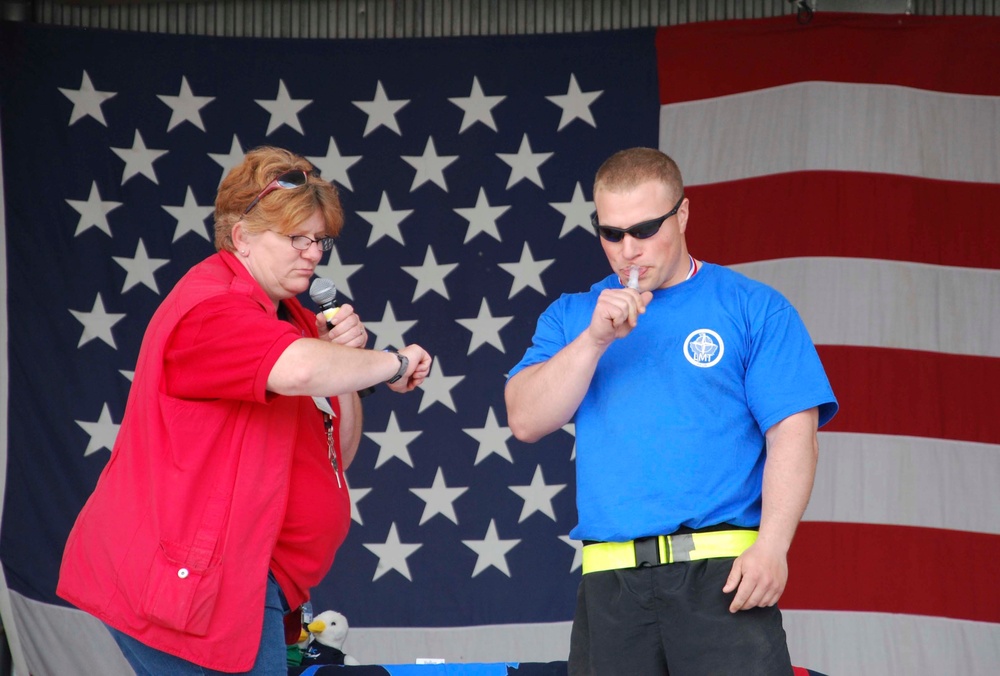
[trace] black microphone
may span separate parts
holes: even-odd
[[[334,317],[339,308],[336,298],[336,287],[332,281],[318,276],[311,284],[309,292],[311,299],[318,305],[320,310],[327,319],[327,328],[331,330],[333,326],[330,320]]]
[[[327,328],[332,329],[334,325],[330,322],[339,309],[339,305],[336,300],[336,288],[334,283],[330,280],[318,276],[311,284],[309,292],[311,299],[318,305],[320,310],[327,320]],[[363,398],[373,393],[375,390],[374,386],[358,391],[358,395]]]

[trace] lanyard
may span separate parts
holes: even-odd
[[[338,488],[342,487],[340,476],[340,471],[337,460],[333,437],[333,416],[330,414],[324,414],[324,424],[328,446],[328,457],[334,470],[337,480]]]
[[[336,416],[327,398],[314,396],[312,398],[316,406],[323,414],[324,424],[328,446],[328,456],[337,478],[338,487],[342,487],[340,476],[340,472],[337,461],[333,437],[333,418]]]

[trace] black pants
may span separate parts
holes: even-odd
[[[568,672],[571,676],[789,676],[793,673],[779,610],[775,607],[753,609],[730,613],[728,608],[736,592],[723,594],[722,589],[731,570],[734,558],[725,558],[670,564],[644,568],[606,571],[586,574],[581,581],[572,632]]]

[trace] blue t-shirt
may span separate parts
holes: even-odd
[[[587,393],[576,413],[578,524],[570,536],[582,540],[619,541],[724,523],[748,527],[759,526],[766,429],[792,414],[818,406],[820,426],[829,421],[839,408],[817,352],[795,308],[776,290],[723,267],[707,263],[686,282],[655,292],[632,333],[612,343],[600,360]],[[621,287],[617,275],[610,275],[585,293],[563,294],[539,318],[532,345],[510,374],[549,359],[587,328],[601,290]]]

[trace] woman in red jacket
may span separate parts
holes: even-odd
[[[296,297],[308,289],[315,269],[344,223],[336,188],[315,175],[308,160],[278,148],[264,147],[252,151],[225,177],[216,196],[215,253],[185,274],[155,313],[145,333],[125,413],[110,459],[74,526],[64,552],[57,594],[105,622],[137,674],[286,673],[283,616],[301,605],[329,569],[350,524],[350,504],[343,472],[354,457],[361,435],[361,409],[357,392],[383,381],[397,393],[415,389],[428,374],[432,358],[419,345],[407,345],[396,353],[366,350],[367,332],[351,305],[343,305],[330,320],[305,310]],[[313,506],[318,498],[325,507],[318,515]]]

